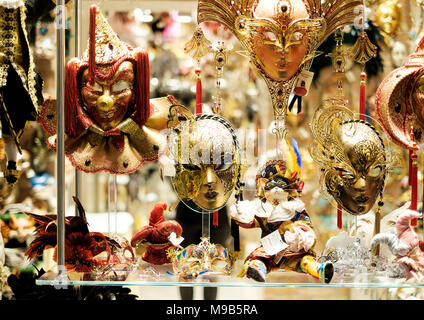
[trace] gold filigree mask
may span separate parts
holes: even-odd
[[[178,133],[171,135],[170,144],[171,156],[175,162],[175,174],[172,179],[172,183],[179,197],[187,206],[196,211],[206,210],[210,212],[218,210],[224,206],[234,190],[239,181],[240,171],[240,160],[238,142],[232,127],[224,118],[213,115],[200,115],[187,122],[185,126],[180,127]]]
[[[380,133],[370,122],[356,119],[351,111],[344,107],[341,100],[334,101],[326,100],[327,105],[318,109],[314,116],[311,126],[316,143],[310,149],[311,156],[320,165],[323,172],[322,183],[327,193],[348,212],[354,215],[361,215],[370,211],[383,191],[386,175],[391,167],[393,158],[389,154],[385,143]]]

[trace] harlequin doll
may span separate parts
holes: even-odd
[[[37,112],[43,101],[42,90],[42,79],[36,70],[28,40],[28,34],[36,20],[54,8],[56,2],[49,0],[0,0],[0,7],[0,116],[2,136],[5,143],[5,150],[8,162],[4,175],[8,183],[15,183],[19,177],[19,172],[16,165],[17,152],[21,152],[20,139],[27,122],[37,120]]]
[[[167,140],[159,131],[166,128],[168,109],[175,101],[172,97],[149,99],[149,90],[150,78],[148,53],[137,48],[135,49],[120,40],[96,6],[91,6],[90,11],[90,31],[88,48],[80,58],[71,59],[66,66],[65,115],[65,154],[73,165],[78,169],[89,173],[93,173],[104,170],[115,174],[126,174],[136,171],[145,161],[156,161]],[[55,149],[56,112],[55,101],[48,101],[43,106],[40,115],[42,125],[51,136],[47,141],[50,146]]]
[[[270,160],[260,169],[256,177],[257,199],[253,200],[238,201],[231,208],[231,217],[241,228],[261,228],[262,232],[261,239],[261,245],[247,256],[241,275],[262,282],[266,281],[266,274],[273,270],[282,269],[307,273],[326,283],[330,282],[334,272],[332,263],[319,264],[316,260],[316,255],[313,249],[316,242],[316,236],[309,216],[306,211],[304,203],[298,197],[303,187],[303,183],[300,178],[300,169],[296,162],[296,157],[291,146],[287,144],[289,152],[285,153],[286,159]],[[272,236],[277,237],[272,242],[264,241]]]
[[[180,238],[182,231],[182,227],[177,221],[173,220],[166,221],[163,215],[163,213],[167,206],[165,203],[157,203],[151,212],[149,220],[149,225],[144,227],[134,234],[131,240],[131,246],[135,247],[139,244],[143,245],[146,249],[142,257],[143,260],[152,264],[159,265],[171,262],[166,255],[168,249],[179,245],[177,238]]]

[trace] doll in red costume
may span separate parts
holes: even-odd
[[[140,244],[146,248],[146,250],[142,256],[142,259],[147,262],[152,264],[159,265],[170,263],[170,261],[167,257],[167,250],[172,247],[179,247],[179,243],[184,239],[181,236],[182,232],[182,228],[180,224],[173,220],[166,221],[163,215],[164,210],[167,208],[167,204],[163,203],[157,203],[151,212],[149,220],[149,224],[134,234],[131,240],[131,246],[135,247]]]

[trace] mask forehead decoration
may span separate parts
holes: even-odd
[[[122,42],[97,7],[93,5],[90,9],[90,20],[88,46],[80,58],[72,58],[66,66],[65,91],[65,153],[72,164],[78,169],[88,173],[105,171],[116,174],[127,174],[135,171],[145,162],[157,160],[166,145],[166,138],[160,131],[166,129],[167,117],[170,106],[176,102],[172,96],[153,99],[149,97],[150,74],[148,53]],[[54,100],[48,99],[40,111],[40,120],[44,128],[51,136],[48,140],[49,146],[55,150],[56,118],[56,104]]]
[[[326,194],[330,195],[343,209],[353,215],[360,215],[365,214],[371,210],[378,198],[382,196],[386,176],[397,163],[397,156],[390,151],[387,142],[381,132],[377,130],[375,121],[371,124],[372,118],[368,121],[355,119],[354,113],[346,108],[343,100],[326,100],[324,105],[317,110],[312,120],[311,127],[315,142],[310,149],[310,153],[314,161],[320,165],[322,173],[322,186]]]
[[[325,1],[309,0],[218,0],[204,1],[200,0],[198,6],[198,23],[213,21],[223,24],[238,38],[247,52],[247,55],[266,81],[271,95],[274,113],[274,118],[279,125],[276,132],[280,139],[284,138],[285,132],[284,126],[289,96],[293,90],[299,75],[309,69],[318,47],[329,35],[342,26],[352,24],[359,13],[355,13],[355,7],[362,5],[362,1],[346,0],[329,0]]]
[[[170,120],[169,127],[174,129],[169,136],[169,156],[174,167],[172,183],[179,197],[187,206],[196,211],[215,211],[223,207],[234,190],[239,184],[241,166],[240,162],[239,145],[235,132],[227,120],[219,116],[207,114],[194,116],[188,113],[188,117],[183,121],[176,121]]]

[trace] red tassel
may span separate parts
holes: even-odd
[[[218,226],[218,211],[214,211],[213,214],[213,226],[216,227]]]
[[[338,204],[337,207],[337,225],[338,229],[342,230],[342,209],[341,205]]]
[[[136,104],[135,108],[136,108],[134,116],[136,122],[140,128],[145,124],[150,115],[150,75],[149,58],[147,52],[141,51],[137,53],[136,61],[137,59],[136,70]]]
[[[360,76],[361,77],[360,92],[360,111],[359,109],[360,114],[359,116],[360,120],[365,120],[366,110],[366,82],[367,76],[365,72],[362,72]]]
[[[408,181],[408,185],[411,186],[411,182],[412,170],[412,152],[414,151],[410,150],[409,151],[409,172]]]
[[[416,211],[417,209],[417,169],[416,162],[417,156],[415,152],[413,152],[411,156],[412,162],[412,168],[411,187],[411,202],[410,209]],[[417,219],[413,219],[411,222],[411,225],[414,226],[417,224]]]
[[[78,115],[79,101],[79,94],[77,81],[77,77],[79,66],[79,59],[73,57],[68,63],[66,67],[65,84],[65,116],[65,133],[72,138],[77,137],[81,133],[83,129],[79,121]]]
[[[200,75],[201,71],[200,69],[196,69],[196,74],[198,77],[196,85],[196,114],[201,114],[202,112],[202,85]]]
[[[95,77],[96,61],[95,56],[96,58],[95,44],[96,46],[96,34],[95,36],[96,25],[97,6],[93,4],[90,8],[90,16],[89,37],[89,77],[88,79],[90,84],[94,84]]]

